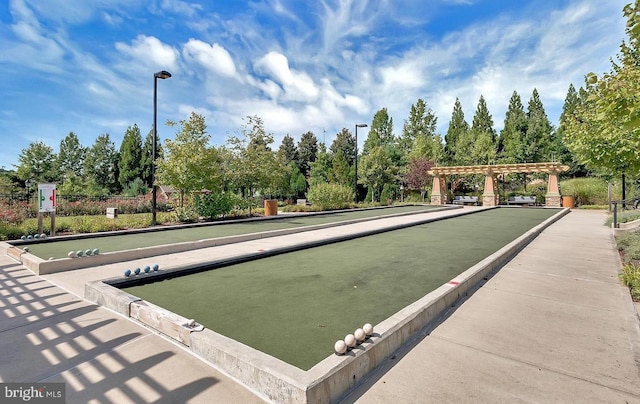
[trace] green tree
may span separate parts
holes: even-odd
[[[67,178],[82,178],[84,174],[84,160],[86,155],[87,149],[81,145],[77,135],[73,132],[71,132],[60,142],[59,151],[56,157],[55,164],[56,170],[59,175],[60,180],[64,183]]]
[[[94,143],[88,150],[85,159],[84,170],[89,186],[89,194],[102,195],[119,192],[118,175],[118,166],[119,154],[110,138],[110,134],[106,133],[99,136]]]
[[[344,156],[342,150],[338,150],[333,156],[331,169],[329,173],[329,181],[332,183],[338,184],[346,186],[352,186],[353,182],[354,171],[354,167],[349,166],[347,160]]]
[[[256,116],[247,116],[247,122],[242,128],[241,137],[231,136],[227,141],[230,153],[229,176],[234,185],[248,193],[249,197],[253,196],[255,191],[270,192],[283,180],[277,176],[285,175],[285,171],[274,153],[270,150],[269,146],[273,141],[273,135],[265,131],[262,119]]]
[[[547,161],[552,159],[550,147],[553,142],[554,129],[549,120],[544,109],[542,102],[536,88],[533,93],[528,105],[527,114],[527,130],[524,139],[525,150],[524,155],[525,162],[538,162]]]
[[[381,110],[377,111],[373,118],[367,138],[364,143],[362,155],[366,155],[369,154],[371,150],[377,147],[385,147],[392,145],[396,142],[395,136],[393,133],[393,119],[388,114],[387,108],[382,108]]]
[[[556,131],[556,135],[554,143],[552,146],[552,151],[555,156],[559,156],[558,161],[569,166],[569,170],[562,174],[568,177],[580,177],[587,176],[589,172],[584,166],[577,161],[574,155],[568,148],[565,143],[565,132],[570,119],[574,116],[576,109],[581,103],[581,98],[572,83],[567,92],[562,112],[560,116],[558,129]],[[585,90],[581,89],[582,93]]]
[[[399,147],[405,156],[408,156],[414,148],[419,137],[423,137],[429,139],[436,137],[437,118],[425,101],[419,98],[416,103],[411,106],[409,116],[405,121],[402,134],[398,140]]]
[[[354,165],[355,153],[356,146],[354,136],[348,129],[344,128],[339,132],[338,132],[330,147],[331,154],[332,152],[335,158],[340,152],[346,161],[347,165],[352,166]]]
[[[527,117],[519,94],[515,90],[510,99],[508,109],[505,116],[504,126],[500,133],[498,150],[499,152],[499,160],[503,163],[521,163],[525,162],[524,152],[525,146],[524,141],[527,130]]]
[[[408,156],[409,161],[413,159],[425,158],[437,162],[444,160],[444,146],[440,134],[436,134],[432,136],[419,135],[417,138],[413,149]]]
[[[444,157],[445,163],[448,165],[462,165],[461,161],[466,157],[465,152],[466,146],[461,146],[467,143],[464,140],[459,143],[459,139],[464,139],[467,135],[470,129],[469,124],[466,122],[460,101],[456,98],[452,115],[447,132],[445,136]],[[461,154],[457,154],[459,150]]]
[[[37,141],[30,144],[27,148],[23,149],[18,157],[18,165],[16,165],[17,176],[21,181],[29,180],[37,182],[50,182],[56,180],[56,174],[54,169],[55,155],[51,147],[40,141]]]
[[[473,146],[471,151],[473,164],[482,165],[490,164],[495,162],[497,149],[496,144],[496,133],[493,127],[493,120],[491,115],[488,110],[484,97],[481,94],[479,101],[473,120],[472,126],[470,131],[472,135],[473,142]]]
[[[310,131],[303,134],[299,142],[297,147],[298,153],[298,167],[305,177],[309,177],[312,163],[316,160],[318,152],[318,144],[316,136]]]
[[[378,146],[370,150],[368,154],[362,157],[360,175],[359,181],[368,187],[372,202],[376,201],[376,197],[380,195],[384,184],[397,182],[396,180],[397,168],[393,163],[391,158],[387,152],[383,147]]]
[[[292,137],[288,133],[283,139],[278,151],[278,153],[283,162],[288,165],[291,162],[297,162],[299,158],[297,148]]]
[[[210,137],[206,130],[207,126],[203,115],[192,112],[188,120],[179,121],[180,128],[173,141],[168,138],[165,142],[166,156],[162,159],[157,159],[156,185],[169,185],[180,192],[180,207],[184,206],[184,198],[188,193],[205,190],[220,192],[223,176],[220,154],[216,148],[209,145]],[[177,124],[169,122],[170,127]]]
[[[320,144],[316,159],[311,165],[310,176],[310,180],[309,182],[311,185],[319,183],[324,183],[329,182],[330,175],[332,168],[332,157],[330,153],[328,153],[324,144]]]
[[[292,161],[288,164],[291,172],[290,177],[289,184],[291,195],[295,198],[302,196],[305,192],[307,187],[307,183],[304,175],[300,172],[298,167],[296,163]]]
[[[139,128],[135,123],[133,127],[128,127],[125,133],[119,150],[120,158],[118,163],[119,173],[118,180],[122,189],[128,187],[131,182],[138,178],[142,178],[142,167],[141,163],[142,159],[142,140]]]

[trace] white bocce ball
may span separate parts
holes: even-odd
[[[357,341],[360,342],[364,341],[366,339],[366,335],[363,329],[361,328],[359,328],[355,330],[354,335]]]
[[[367,337],[372,335],[373,333],[373,327],[371,324],[367,323],[368,324],[364,324],[363,329]]]
[[[347,352],[347,346],[344,340],[339,340],[335,342],[334,349],[336,353],[336,354],[341,355]]]
[[[354,335],[352,334],[348,334],[347,336],[346,334],[344,341],[346,345],[350,348],[352,348],[356,346],[356,339]]]

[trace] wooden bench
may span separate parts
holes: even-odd
[[[461,205],[470,204],[474,205],[478,205],[478,197],[476,196],[455,196],[453,202],[453,204]]]
[[[509,197],[509,199],[507,203],[509,205],[522,205],[535,206],[536,204],[536,197],[534,196],[511,196],[513,197]]]

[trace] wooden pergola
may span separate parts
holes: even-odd
[[[485,183],[482,201],[484,206],[495,206],[499,204],[499,194],[495,192],[498,189],[497,178],[501,175],[516,173],[539,173],[541,172],[549,174],[546,198],[546,206],[550,206],[557,207],[561,206],[561,197],[558,185],[558,173],[566,171],[570,168],[558,162],[546,162],[544,163],[531,163],[461,166],[449,166],[433,167],[428,173],[434,177],[431,198],[431,205],[441,205],[447,203],[446,180],[446,175],[459,175],[480,174],[485,175]]]

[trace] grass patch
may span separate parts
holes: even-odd
[[[127,292],[199,322],[213,330],[285,361],[302,369],[308,369],[332,353],[333,343],[367,322],[376,324],[437,288],[515,239],[525,232],[558,212],[554,209],[495,209],[375,235],[267,258],[156,283],[126,288]]]
[[[640,266],[634,263],[628,263],[623,266],[622,271],[620,275],[620,278],[623,284],[629,288],[632,297],[635,302],[640,302]]]
[[[158,245],[192,241],[236,235],[321,224],[349,220],[360,219],[392,214],[429,211],[435,206],[400,206],[374,210],[358,210],[322,215],[288,217],[284,215],[270,220],[211,225],[186,228],[170,229],[140,234],[126,234],[114,236],[89,238],[43,243],[34,243],[29,245],[32,254],[44,259],[51,257],[58,258],[66,257],[69,251],[74,251],[98,248],[102,253],[127,250]],[[130,228],[142,228],[147,227],[151,217],[149,213],[138,216],[139,226]],[[116,228],[122,217],[116,219],[96,218],[96,223],[110,220]],[[124,218],[126,225],[132,224],[132,219]],[[89,219],[93,217],[87,217],[87,226],[94,222]]]
[[[631,222],[636,220],[640,220],[640,209],[634,209],[632,210],[618,210],[617,219],[618,223],[626,223]],[[607,226],[611,226],[613,222],[613,215],[614,214],[610,213],[605,223]]]
[[[623,261],[623,266],[620,274],[620,278],[623,284],[629,288],[633,301],[640,302],[640,233],[636,231],[631,231],[622,233],[616,236],[617,247],[621,254]]]

